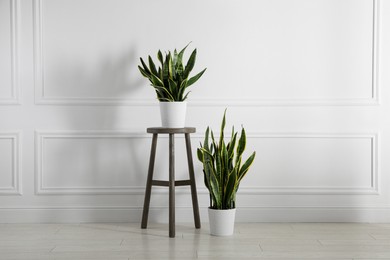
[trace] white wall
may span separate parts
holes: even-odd
[[[180,49],[192,40],[187,54],[196,46],[198,54],[195,72],[207,67],[206,73],[190,90],[187,124],[198,128],[192,138],[194,154],[208,124],[217,131],[224,109],[228,106],[228,125],[244,125],[248,133],[248,153],[257,150],[257,159],[238,191],[238,221],[361,221],[378,222],[390,220],[390,166],[387,156],[390,152],[390,94],[389,87],[390,51],[390,2],[381,0],[244,0],[206,0],[194,1],[172,0],[97,0],[0,0],[0,222],[21,222],[140,221],[151,138],[145,131],[147,127],[159,125],[159,109],[153,90],[137,71],[138,59],[161,50]],[[166,189],[155,188],[152,196],[150,221],[167,221],[168,196]],[[187,186],[177,189],[177,221],[192,221],[191,202]],[[156,176],[167,178],[167,138],[161,138],[158,144]],[[207,220],[208,195],[204,187],[200,164],[196,160],[195,164],[202,219]],[[183,137],[177,137],[177,176],[184,179],[187,173]]]

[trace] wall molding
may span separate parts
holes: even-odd
[[[371,184],[369,187],[329,187],[325,186],[319,187],[290,187],[286,186],[270,187],[263,187],[259,186],[253,187],[240,187],[240,194],[255,195],[380,195],[379,182],[379,157],[380,159],[379,150],[379,133],[305,133],[285,132],[283,133],[247,133],[247,139],[252,139],[264,138],[268,139],[273,138],[304,138],[327,139],[329,138],[334,139],[371,139],[371,174],[370,172]],[[207,193],[207,189],[203,192]]]
[[[19,21],[19,17],[20,9],[19,0],[9,0],[10,4],[10,28],[11,34],[10,32],[11,47],[10,51],[11,55],[11,65],[10,63],[11,71],[11,97],[0,97],[0,105],[17,105],[21,104],[20,98],[19,77]]]
[[[381,100],[380,96],[379,79],[380,76],[379,73],[380,56],[379,55],[380,47],[379,49],[380,43],[380,0],[372,0],[373,2],[373,28],[372,51],[372,100],[375,104],[379,105]]]
[[[253,195],[377,195],[380,193],[379,188],[379,133],[302,133],[286,132],[284,133],[247,133],[247,139],[272,138],[310,138],[321,139],[325,138],[340,139],[367,139],[371,140],[371,170],[370,174],[371,180],[371,185],[367,187],[330,187],[326,186],[320,187],[290,187],[286,186],[270,187],[263,187],[259,186],[253,187],[240,187],[240,194]],[[144,194],[145,186],[131,186],[111,187],[107,186],[95,187],[45,187],[43,184],[42,160],[44,148],[43,141],[46,139],[71,139],[80,138],[84,139],[99,138],[114,138],[145,139],[149,146],[151,135],[138,132],[112,131],[36,131],[35,146],[35,190],[37,195],[92,195],[128,194],[139,195]],[[154,193],[165,194],[168,192],[165,188],[156,187],[152,189]],[[192,139],[203,139],[204,133],[192,134]],[[198,194],[208,194],[207,188],[198,188]],[[188,190],[177,188],[177,194],[186,194]],[[163,135],[158,138],[164,139],[168,138],[168,135]],[[185,138],[178,134],[177,138]],[[218,132],[215,136],[218,138]]]
[[[294,98],[288,99],[281,98],[269,99],[260,98],[252,99],[244,99],[240,98],[232,99],[200,98],[192,98],[189,105],[197,107],[202,106],[297,106],[367,106],[380,104],[379,87],[379,32],[379,22],[380,0],[372,0],[373,6],[372,60],[372,68],[371,97],[365,98],[345,98],[337,99],[321,98],[313,99],[309,98],[301,99]],[[33,26],[34,42],[34,69],[35,103],[39,105],[91,105],[95,106],[116,105],[139,106],[157,106],[158,102],[154,99],[130,99],[107,97],[108,98],[92,97],[83,98],[77,97],[50,97],[45,94],[44,73],[43,25],[43,15],[42,10],[43,0],[34,0],[33,5],[34,22]]]
[[[12,185],[9,187],[0,187],[0,196],[5,195],[22,195],[22,189],[21,166],[21,133],[19,132],[0,132],[0,140],[3,139],[10,139],[12,142],[12,170],[11,174],[12,178]]]
[[[37,195],[48,195],[63,194],[74,195],[91,194],[95,195],[134,194],[140,194],[140,187],[129,186],[111,187],[107,186],[97,187],[45,187],[43,184],[43,171],[42,171],[44,147],[43,142],[47,139],[85,139],[108,138],[148,138],[147,134],[139,134],[134,132],[114,131],[49,131],[51,132],[35,131],[35,191]]]

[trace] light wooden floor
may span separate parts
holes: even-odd
[[[148,230],[141,230],[138,223],[117,223],[113,224],[0,224],[0,259],[9,260],[17,259],[40,260],[70,259],[75,260],[87,259],[92,260],[165,259],[303,259],[390,259],[390,224],[292,223],[237,223],[234,236],[230,237],[216,237],[208,235],[208,225],[204,224],[202,230],[195,230],[192,224],[176,224],[176,238],[168,238],[168,226],[164,224],[149,224]]]

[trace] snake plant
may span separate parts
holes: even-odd
[[[204,141],[197,150],[198,159],[202,162],[203,166],[204,179],[205,185],[209,191],[210,195],[210,209],[232,209],[236,207],[235,203],[236,199],[236,193],[239,187],[240,182],[248,171],[255,158],[256,152],[253,152],[243,164],[242,156],[246,146],[246,135],[245,130],[242,126],[240,137],[237,134],[232,127],[232,134],[229,142],[226,145],[224,138],[224,130],[226,122],[226,110],[225,110],[221,126],[221,131],[218,143],[215,140],[213,131],[208,126],[207,128]]]
[[[185,90],[197,81],[202,76],[206,69],[204,69],[193,77],[188,77],[194,67],[197,53],[197,49],[194,49],[185,66],[183,63],[183,56],[188,44],[179,52],[175,49],[172,55],[170,51],[165,54],[165,60],[162,53],[159,49],[157,57],[161,64],[157,69],[155,64],[151,56],[148,56],[148,66],[141,57],[140,60],[142,66],[138,66],[139,70],[143,76],[148,79],[155,90],[159,101],[166,102],[185,101],[189,93]]]

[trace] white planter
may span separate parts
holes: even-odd
[[[208,210],[209,216],[210,233],[211,235],[220,236],[229,236],[233,234],[234,230],[234,226],[236,209],[218,210],[209,208]]]
[[[183,101],[185,102],[159,102],[160,106],[160,110],[161,116],[162,127],[173,128],[181,128],[185,127],[186,110],[187,106],[187,102]]]

